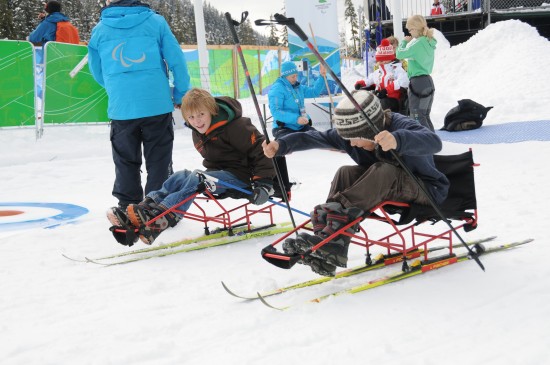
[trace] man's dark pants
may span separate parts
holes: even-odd
[[[119,200],[119,205],[124,206],[141,202],[144,196],[141,180],[140,170],[142,162],[142,143],[147,175],[147,180],[145,188],[145,194],[160,189],[164,181],[168,178],[171,165],[174,134],[172,113],[129,120],[111,120],[111,142],[113,159],[115,166],[115,181],[112,194]]]

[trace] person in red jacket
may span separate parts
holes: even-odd
[[[404,70],[400,61],[396,59],[395,50],[388,39],[383,39],[381,43],[377,48],[375,57],[379,67],[373,72],[369,74],[366,80],[360,80],[355,83],[355,90],[363,89],[370,90],[374,90],[375,95],[379,98],[383,109],[389,109],[394,112],[400,112],[400,100],[408,87],[409,81],[406,71]]]
[[[442,15],[446,13],[445,8],[442,3],[441,4],[439,0],[434,0],[434,2],[431,9],[430,15],[433,16]]]

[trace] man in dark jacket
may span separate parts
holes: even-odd
[[[294,240],[287,240],[282,248],[289,253],[303,252],[370,210],[382,201],[391,200],[429,205],[429,201],[418,185],[394,159],[389,151],[394,150],[411,171],[420,181],[437,204],[441,204],[447,196],[449,185],[448,178],[435,167],[433,155],[441,150],[442,142],[435,133],[412,119],[388,110],[382,110],[379,100],[370,92],[363,90],[353,92],[354,98],[381,133],[374,134],[363,115],[356,110],[349,99],[344,99],[336,106],[334,121],[336,128],[324,132],[314,131],[290,134],[263,146],[267,157],[281,156],[296,151],[318,148],[334,149],[346,152],[358,164],[354,166],[343,166],[337,172],[333,180],[326,204],[317,205],[311,214],[315,237],[302,233]],[[340,235],[314,252],[306,262],[316,272],[322,275],[333,276],[337,266],[346,267],[350,236]]]
[[[250,199],[255,204],[260,205],[265,203],[273,192],[272,186],[275,173],[272,162],[264,155],[261,144],[265,137],[254,127],[249,118],[243,117],[241,104],[235,99],[228,97],[213,98],[206,90],[194,88],[187,93],[182,102],[182,113],[188,127],[193,130],[192,136],[195,147],[203,158],[203,165],[207,174],[220,180],[242,188],[247,188],[252,184],[254,188]],[[198,174],[203,171],[184,170],[175,173],[166,180],[160,190],[150,192],[140,204],[130,204],[125,212],[114,206],[108,213],[109,219],[114,226],[126,226],[138,228],[176,205],[195,193],[200,182]],[[149,245],[166,228],[175,226],[182,216],[179,212],[171,211],[145,227],[146,231],[139,238]],[[190,200],[178,207],[178,211],[187,211],[194,200]],[[217,185],[214,191],[218,194],[225,192],[227,188],[222,185]]]
[[[62,22],[69,21],[68,17],[61,13],[61,4],[57,1],[48,1],[45,6],[45,15],[43,12],[38,16],[43,19],[38,26],[29,36],[29,41],[37,46],[45,45],[44,44],[49,41],[56,41],[57,22]]]

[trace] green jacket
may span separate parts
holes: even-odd
[[[430,75],[432,71],[434,62],[434,53],[437,42],[434,38],[430,39],[425,36],[421,36],[410,41],[402,40],[396,52],[396,57],[399,59],[407,59],[408,65],[407,71],[409,78],[416,77],[414,76]]]

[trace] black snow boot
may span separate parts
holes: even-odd
[[[138,241],[138,236],[136,233],[136,227],[131,222],[127,216],[125,212],[118,207],[111,207],[107,212],[107,217],[111,224],[110,230],[117,241],[121,244],[127,246],[131,246]]]
[[[323,209],[322,205],[316,205],[310,215],[314,234],[318,234],[326,227],[327,221],[326,222],[328,212],[324,209]],[[331,203],[334,204],[339,204],[337,203]]]
[[[139,204],[130,204],[127,209],[127,215],[133,225],[139,227],[140,239],[147,244],[152,244],[155,239],[160,235],[160,233],[170,227],[174,227],[179,222],[180,218],[173,212],[168,213],[157,219],[154,219],[166,211],[166,209],[156,204],[146,203],[143,202]]]
[[[299,233],[296,239],[292,238],[287,238],[283,243],[283,251],[287,254],[303,254],[321,240],[318,237],[309,235],[305,233]],[[299,264],[309,265],[313,272],[323,276],[327,276],[331,277],[335,275],[336,267],[328,263],[321,259],[314,257],[311,255],[306,255],[303,259],[298,261]]]
[[[346,209],[342,207],[340,203],[328,203],[320,206],[327,212],[327,223],[324,229],[318,235],[319,238],[325,239],[365,213],[360,209],[354,207]],[[351,241],[351,237],[341,234],[322,246],[317,250],[312,253],[312,256],[325,260],[329,264],[344,268],[347,267],[349,245]],[[357,228],[355,225],[346,230],[347,233],[354,234]]]

